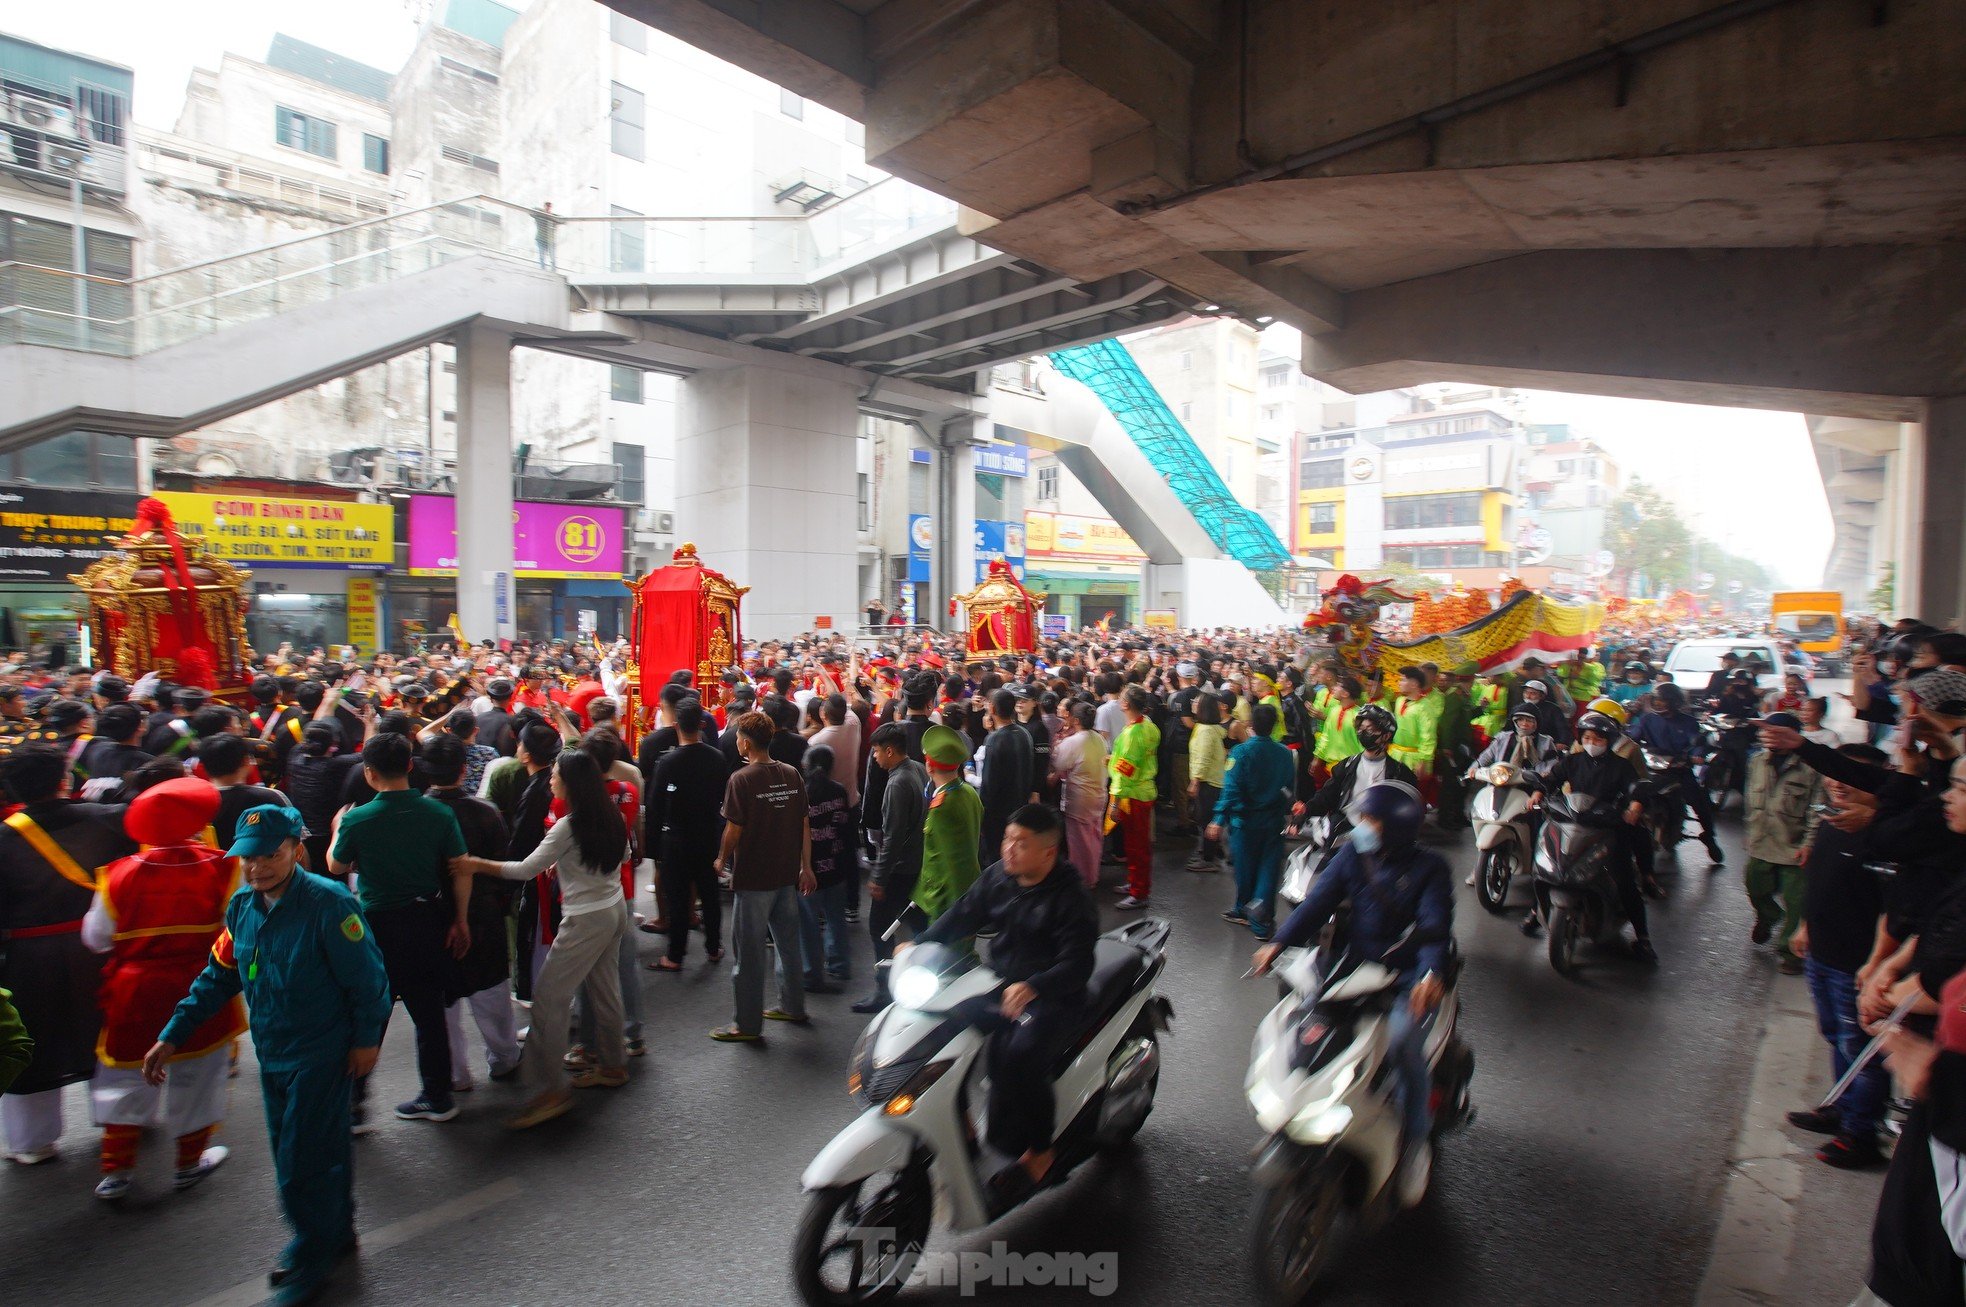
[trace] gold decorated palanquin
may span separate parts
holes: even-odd
[[[117,543],[118,550],[68,578],[86,595],[88,621],[98,664],[131,682],[152,671],[177,684],[202,687],[222,697],[243,696],[250,674],[245,628],[246,584],[252,574],[208,553],[198,541],[180,538],[165,506],[152,498],[139,502],[132,531]]]
[[[982,583],[968,593],[955,596],[952,603],[962,605],[966,615],[967,653],[972,658],[1035,654],[1037,647],[1037,637],[1046,594],[1027,591],[1004,560],[992,560]]]
[[[695,692],[706,708],[719,707],[727,694],[720,675],[737,664],[742,645],[740,614],[742,598],[750,588],[737,585],[723,574],[703,564],[693,543],[684,542],[675,551],[671,562],[639,579],[622,582],[634,595],[631,662],[626,671],[630,703],[624,705],[625,714],[638,730],[645,729],[661,688],[676,671],[689,670]]]

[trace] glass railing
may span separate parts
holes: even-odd
[[[23,343],[128,355],[145,353],[432,269],[461,258],[490,256],[558,272],[573,282],[591,284],[809,285],[818,277],[956,219],[953,203],[891,178],[814,215],[794,217],[556,217],[490,197],[475,196],[358,222],[263,248],[128,280],[106,279],[25,263],[0,263],[0,343]]]

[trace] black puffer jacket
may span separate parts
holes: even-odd
[[[1098,922],[1096,905],[1077,873],[1061,857],[1045,880],[1027,889],[1010,876],[998,862],[987,869],[963,896],[918,937],[918,942],[948,943],[971,936],[987,926],[998,932],[990,944],[990,967],[1008,983],[1027,983],[1048,1001],[1071,1004],[1080,1000],[1093,969]]]
[[[309,831],[325,836],[331,829],[333,818],[342,805],[344,787],[350,772],[361,767],[360,754],[316,754],[306,747],[296,749],[289,755],[285,779],[286,793],[303,818]]]

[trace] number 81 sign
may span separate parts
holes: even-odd
[[[587,516],[572,516],[563,520],[558,530],[558,548],[563,557],[573,563],[589,563],[600,557],[604,544],[604,530],[598,522]]]

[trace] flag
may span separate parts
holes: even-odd
[[[457,613],[452,612],[447,619],[446,626],[453,634],[457,644],[461,648],[469,643],[465,635]]]

